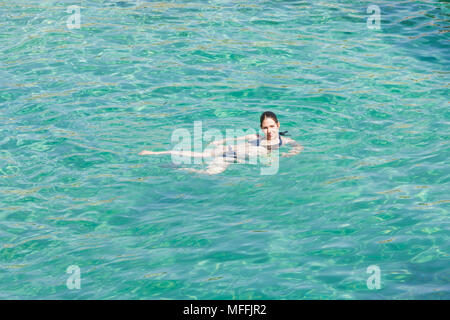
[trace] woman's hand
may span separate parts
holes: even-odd
[[[138,154],[141,155],[149,155],[158,154],[158,152],[149,151],[145,150],[142,151]]]
[[[281,154],[281,157],[289,157],[295,155],[296,153],[289,152],[285,152]]]
[[[281,156],[282,157],[290,157],[300,153],[302,150],[303,152],[304,147],[300,145],[294,141],[289,143],[295,146],[290,150],[290,151],[282,153]]]

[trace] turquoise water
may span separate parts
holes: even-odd
[[[76,1],[0,1],[0,299],[450,299],[449,226],[449,24],[450,4],[443,1],[179,1],[169,2],[93,0]],[[203,129],[258,129],[259,114],[267,109],[276,112],[283,128],[306,149],[298,156],[281,159],[276,175],[260,175],[260,165],[232,165],[222,174],[210,176],[178,171],[169,156],[137,156],[141,150],[171,150],[171,133],[181,127],[193,132],[194,121],[202,121]],[[81,29],[67,29],[68,5],[81,4]],[[381,8],[381,30],[367,28],[367,6],[375,4]],[[68,266],[77,264],[81,271],[81,289],[69,290],[66,284]],[[367,268],[373,264],[381,269],[380,289],[369,290]]]

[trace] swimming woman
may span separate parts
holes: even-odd
[[[251,157],[270,155],[271,151],[277,149],[283,145],[289,145],[293,148],[288,152],[280,154],[283,158],[295,155],[302,151],[303,147],[294,140],[285,136],[286,132],[279,132],[280,124],[274,112],[266,111],[260,116],[260,127],[264,134],[264,137],[257,134],[252,134],[234,138],[232,142],[243,141],[243,143],[225,146],[225,143],[230,141],[226,139],[214,141],[209,145],[204,152],[178,151],[179,150],[163,151],[150,151],[144,150],[138,155],[148,155],[169,154],[182,156],[206,158],[211,156],[212,160],[205,171],[191,168],[183,168],[182,170],[201,173],[213,174],[217,174],[226,170],[227,166],[231,163],[243,163]],[[210,146],[214,146],[214,148],[208,148]]]

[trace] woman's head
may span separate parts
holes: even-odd
[[[273,112],[269,111],[263,112],[260,118],[260,125],[261,129],[264,133],[267,139],[267,140],[276,139],[278,136],[279,132],[280,124],[276,116]]]

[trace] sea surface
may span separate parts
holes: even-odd
[[[0,0],[0,299],[450,299],[449,219],[450,187],[449,153],[450,5],[448,1],[235,1],[218,1]],[[277,174],[261,175],[262,164],[232,164],[220,175],[207,175],[177,170],[181,168],[206,168],[205,164],[177,165],[169,155],[138,156],[143,149],[161,151],[173,149],[172,133],[182,128],[194,136],[194,122],[200,122],[203,130],[259,130],[259,115],[267,109],[277,113],[282,128],[305,148],[300,155],[280,158]],[[374,11],[367,11],[372,4],[381,10],[378,30]],[[80,28],[74,17],[73,4],[80,7]],[[79,270],[80,286],[77,290],[76,274],[70,270]]]

